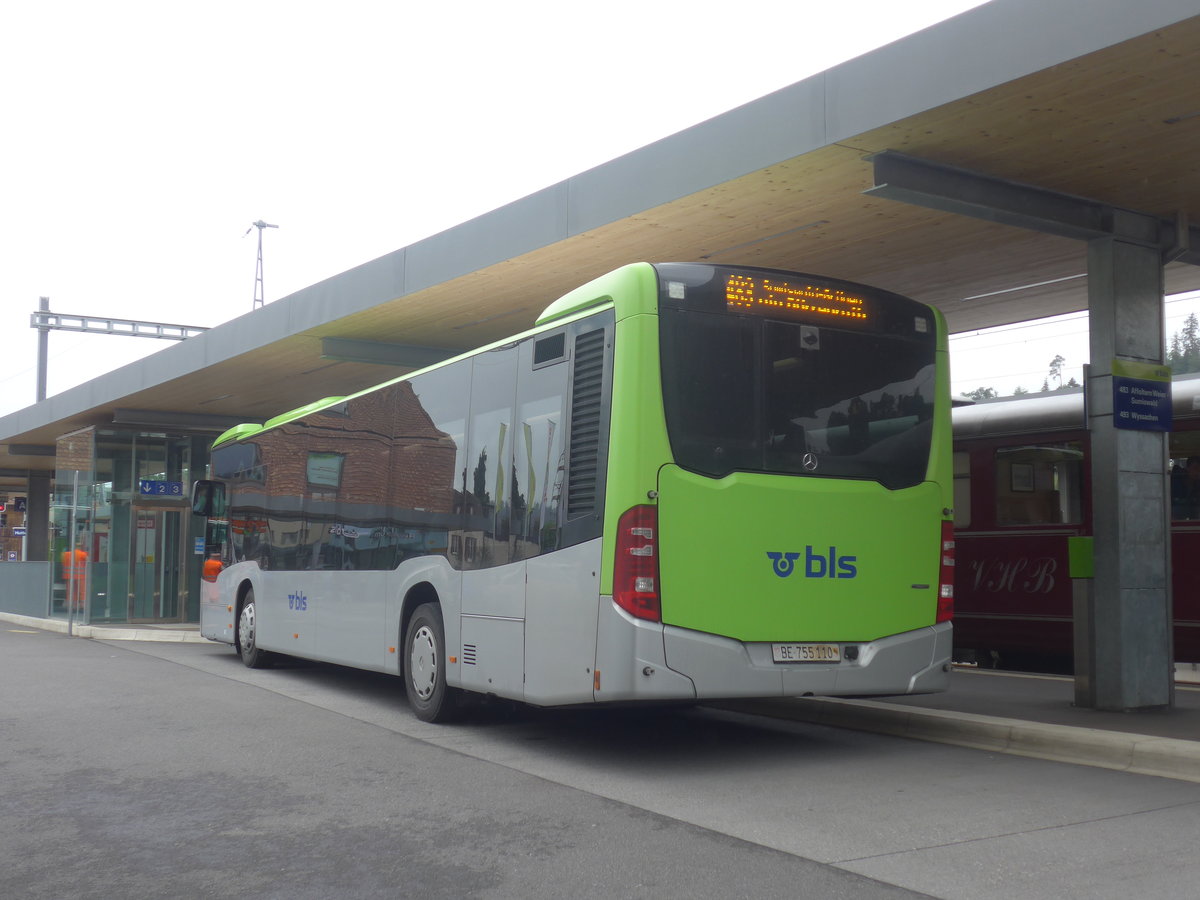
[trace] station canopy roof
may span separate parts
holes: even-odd
[[[1200,209],[1200,13],[1196,0],[996,0],[962,15],[824,72],[408,247],[371,261],[0,420],[0,487],[19,469],[53,469],[53,456],[43,455],[59,435],[90,425],[216,430],[236,421],[260,421],[323,396],[348,394],[424,364],[439,353],[471,348],[522,330],[557,296],[629,261],[708,261],[784,268],[873,284],[937,305],[955,332],[1087,308],[1085,242],[863,194],[874,185],[871,155],[889,151],[1181,222]],[[1168,293],[1200,288],[1200,267],[1177,261],[1166,268]],[[357,361],[382,354],[390,364]]]

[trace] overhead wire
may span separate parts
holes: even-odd
[[[1014,323],[950,335],[949,342],[952,353],[956,344],[968,339],[994,337],[999,340],[988,343],[972,343],[969,349],[971,353],[1027,345],[1034,342],[1077,339],[1090,333],[1087,328],[1058,331],[1039,336],[1023,336],[1014,340],[998,339],[1021,331],[1050,329],[1054,326],[1078,322],[1085,324],[1090,320],[1087,309],[1074,312],[1048,318]],[[1188,316],[1200,314],[1200,292],[1194,291],[1172,295],[1163,299],[1164,308],[1190,302],[1196,306],[1181,312],[1165,312],[1164,321],[1167,341],[1181,329],[1177,325],[1185,322]],[[989,374],[975,374],[953,378],[955,385],[985,383],[990,380],[1049,377],[1049,365],[1044,369],[997,372]],[[1064,368],[1064,381],[1073,376],[1069,373],[1081,370],[1081,362]]]

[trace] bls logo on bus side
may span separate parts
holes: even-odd
[[[856,556],[838,554],[836,546],[829,547],[827,554],[817,554],[812,546],[808,544],[804,554],[796,552],[766,552],[772,563],[774,573],[781,578],[787,578],[795,572],[796,562],[803,554],[805,558],[804,574],[806,578],[855,578],[858,573]]]

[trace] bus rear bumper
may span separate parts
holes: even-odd
[[[952,645],[952,628],[948,622],[864,643],[841,644],[858,648],[856,658],[835,663],[775,663],[772,659],[772,645],[768,642],[747,642],[669,626],[664,627],[665,662],[673,670],[687,676],[695,685],[698,698],[735,698],[813,695],[824,696],[855,696],[913,694],[940,691],[948,687]]]

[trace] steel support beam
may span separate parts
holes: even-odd
[[[1109,237],[1159,250],[1167,261],[1181,261],[1200,266],[1200,228],[1188,225],[1184,216],[1169,220],[1093,200],[981,174],[957,167],[927,161],[889,150],[867,158],[874,166],[874,186],[863,193],[869,195],[1053,235],[1087,241]]]

